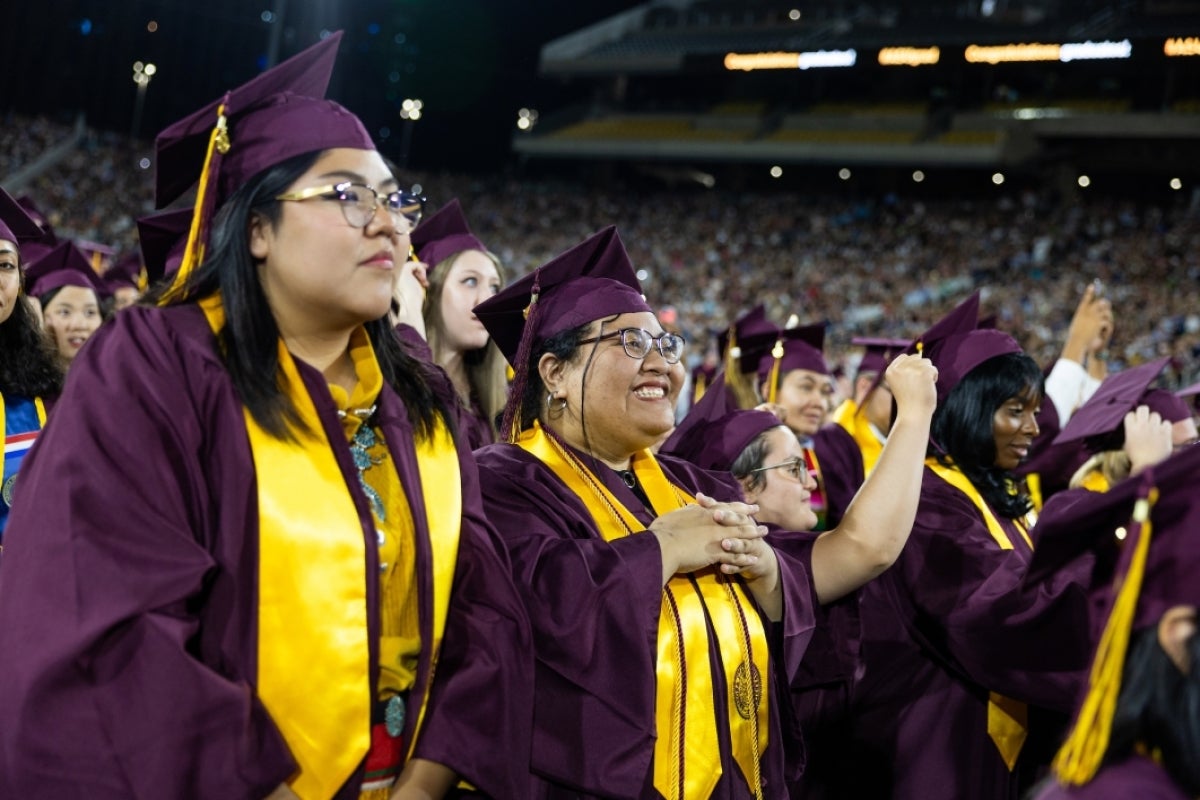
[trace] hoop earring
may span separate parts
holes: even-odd
[[[567,397],[557,398],[561,400],[561,404],[556,407],[554,404],[555,398],[553,392],[548,392],[546,400],[547,411],[554,411],[561,413],[566,410],[568,403]]]

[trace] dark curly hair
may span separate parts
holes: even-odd
[[[55,350],[28,305],[30,301],[22,295],[7,320],[0,324],[0,393],[13,396],[52,398],[58,396],[62,389],[64,374]]]

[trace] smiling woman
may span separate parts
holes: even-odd
[[[101,302],[109,295],[103,283],[99,280],[84,254],[71,242],[62,242],[48,253],[29,265],[26,274],[30,284],[30,293],[41,305],[44,323],[64,370],[73,362],[83,345],[99,328],[103,321]]]
[[[323,97],[340,37],[335,35],[170,127],[157,137],[159,203],[171,202],[199,177],[193,227],[175,280],[145,304],[124,310],[82,350],[51,425],[22,475],[23,499],[10,520],[0,596],[0,648],[5,654],[5,679],[0,686],[0,797],[89,796],[364,800],[443,797],[461,777],[490,797],[527,797],[528,624],[482,508],[471,454],[455,433],[451,386],[400,346],[388,319],[394,278],[420,207],[404,194],[355,115]]]

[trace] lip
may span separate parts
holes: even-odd
[[[395,262],[394,256],[391,251],[385,250],[381,250],[359,264],[365,266],[383,269],[394,269]]]
[[[1028,456],[1029,450],[1029,445],[1019,445],[1013,444],[1008,447],[1009,450],[1023,459]]]

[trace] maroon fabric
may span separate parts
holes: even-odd
[[[54,290],[67,286],[74,286],[93,290],[98,297],[107,297],[109,292],[82,252],[71,241],[63,241],[48,253],[27,266],[26,273],[28,292],[31,296],[40,297]]]
[[[431,269],[454,255],[469,250],[488,251],[483,243],[472,234],[458,199],[454,198],[435,213],[422,220],[411,235],[411,244],[419,260],[428,265]]]
[[[884,338],[854,337],[851,341],[852,345],[864,347],[864,351],[858,366],[858,374],[884,372],[895,357],[904,352],[913,343],[909,340]]]
[[[6,530],[0,581],[0,651],[5,654],[0,696],[0,797],[145,798],[262,799],[296,767],[271,718],[254,693],[256,662],[257,503],[255,474],[240,402],[217,352],[213,335],[196,306],[163,309],[133,307],[99,330],[72,368],[72,379],[24,467],[21,497]],[[495,797],[525,797],[530,704],[528,630],[505,563],[481,509],[474,463],[460,444],[464,507],[454,589],[441,655],[431,688],[428,651],[423,652],[411,701],[415,709],[427,693],[430,702],[415,754],[448,765]],[[413,511],[423,641],[430,637],[431,554],[411,428],[398,395],[386,386],[379,400],[379,423]],[[368,544],[366,563],[373,677],[377,674],[378,594],[374,523],[323,375],[298,364],[354,499]],[[337,793],[338,800],[358,798],[362,768]],[[417,714],[410,714],[404,737],[411,738]]]
[[[22,195],[15,200],[41,230],[41,237],[38,241],[49,249],[58,243],[57,238],[47,216],[30,196]]]
[[[265,72],[160,132],[156,139],[156,203],[160,208],[178,198],[200,177],[211,133],[218,123],[217,109],[224,104],[230,150],[219,157],[216,206],[243,184],[263,170],[298,155],[338,147],[374,150],[374,144],[358,118],[335,102],[323,99],[342,35],[339,31]]]
[[[142,271],[142,260],[139,252],[134,251],[124,255],[119,259],[103,274],[102,279],[110,293],[114,293],[119,288],[128,287],[139,288],[139,277]]]
[[[0,187],[0,239],[20,246],[22,242],[41,239],[44,235],[42,230],[24,208],[6,192]]]
[[[802,326],[780,330],[776,339],[767,350],[766,355],[760,357],[757,367],[757,376],[760,384],[767,381],[778,360],[779,367],[778,372],[780,380],[791,371],[801,369],[825,375],[831,374],[822,354],[825,329],[825,324],[820,324]],[[782,345],[782,355],[777,357],[774,350],[776,342]],[[764,334],[754,336],[754,342],[743,347],[753,347]]]
[[[1126,414],[1142,404],[1146,404],[1149,388],[1170,361],[1168,356],[1108,376],[1088,400],[1075,412],[1054,441],[1055,445],[1097,437],[1088,447],[1096,451],[1120,448],[1123,441],[1123,421]],[[1116,434],[1115,448],[1108,437]],[[1174,418],[1187,418],[1185,414]]]
[[[632,264],[615,227],[609,226],[559,255],[533,272],[517,280],[475,308],[475,313],[514,369],[520,369],[521,365],[514,363],[523,337],[530,336],[532,344],[596,320],[624,313],[651,311],[644,298]],[[530,308],[535,283],[538,287],[537,305]],[[526,308],[532,323],[526,325]]]
[[[185,208],[161,212],[137,219],[137,226],[142,259],[151,283],[178,271],[183,258],[187,239],[193,216],[193,209]]]
[[[1066,787],[1053,782],[1048,783],[1035,794],[1033,800],[1192,800],[1184,790],[1176,784],[1164,770],[1150,759],[1139,756],[1135,756],[1121,762],[1104,766],[1091,781],[1081,787]]]
[[[717,342],[718,352],[724,357],[726,350],[729,345],[731,331],[733,332],[735,341],[739,343],[746,337],[755,334],[776,330],[776,326],[767,319],[765,305],[760,303],[735,319],[732,325],[717,335]]]
[[[729,472],[734,462],[756,437],[783,424],[775,415],[765,411],[743,410],[729,405],[722,375],[713,384],[697,404],[693,407],[660,448],[659,454],[673,456],[710,471]]]
[[[830,770],[823,790],[835,796],[933,800],[1016,800],[1023,770],[1037,753],[1027,746],[1015,774],[1008,772],[986,730],[988,691],[996,691],[1021,701],[1065,712],[1075,697],[1090,650],[1086,619],[1094,559],[1085,553],[1033,587],[1022,583],[1033,553],[1009,521],[1000,520],[1013,549],[1003,551],[989,533],[978,510],[967,497],[926,468],[915,526],[901,556],[888,571],[861,589],[862,678],[855,684],[849,733],[841,748],[844,768]]]
[[[662,564],[657,538],[643,532],[605,543],[582,501],[539,461],[515,445],[499,444],[477,451],[485,508],[510,554],[519,591],[523,593],[533,625],[536,657],[533,754],[534,798],[659,798],[652,785],[657,628],[662,595]],[[798,542],[778,549],[786,612],[782,622],[767,627],[772,648],[769,745],[762,755],[763,796],[773,798],[785,797],[785,764],[798,768],[802,757],[783,752],[801,741],[783,699],[814,633],[816,600],[809,580],[811,549]],[[665,456],[660,462],[668,476],[684,489],[728,500],[741,497],[734,482]],[[727,800],[752,798],[721,736],[722,775],[712,797]],[[655,517],[612,470],[599,469],[598,478],[647,527]],[[726,729],[727,702],[716,702],[717,729]],[[716,689],[723,699],[730,689],[720,684]]]
[[[851,435],[840,425],[833,423],[824,426],[814,435],[812,445],[818,460],[826,502],[825,529],[832,529],[840,523],[850,503],[865,481],[865,468],[860,447]]]

